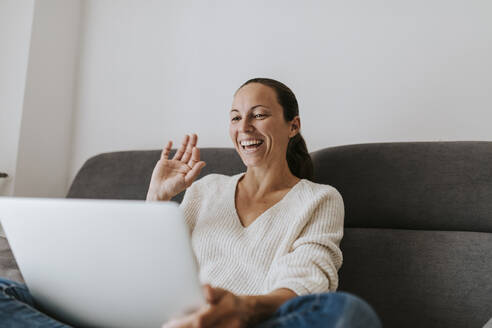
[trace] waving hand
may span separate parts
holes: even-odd
[[[168,159],[172,145],[172,141],[169,141],[163,150],[160,158],[153,171],[147,195],[147,200],[169,200],[177,194],[189,187],[197,177],[202,169],[206,164],[200,160],[200,154],[199,150],[196,146],[198,137],[195,133],[190,136],[185,134],[182,144],[175,154],[172,159]]]

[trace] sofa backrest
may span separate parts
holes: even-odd
[[[492,232],[492,142],[401,142],[349,145],[324,149],[311,154],[315,165],[315,181],[332,185],[338,188],[349,207],[346,212],[345,223],[347,227],[389,228],[396,229],[470,231]]]
[[[345,200],[345,234],[341,244],[344,260],[340,273],[340,290],[351,292],[367,300],[381,317],[385,326],[414,327],[482,327],[492,314],[492,142],[409,142],[350,145],[323,149],[312,154],[315,170],[314,182],[329,184],[337,188]],[[86,162],[76,176],[67,197],[80,198],[145,199],[153,168],[160,155],[160,150],[107,153],[95,156]],[[245,167],[233,148],[201,148],[201,158],[208,163],[199,177],[212,173],[232,175],[244,171]],[[183,195],[179,194],[173,200],[180,202]]]

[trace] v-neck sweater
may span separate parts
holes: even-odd
[[[185,220],[190,230],[192,246],[199,268],[199,278],[202,284],[208,283],[215,287],[224,288],[238,295],[255,295],[266,294],[280,288],[287,288],[299,295],[335,291],[338,286],[338,270],[341,266],[343,257],[339,245],[343,236],[344,206],[342,196],[333,186],[314,183],[303,178],[287,192],[282,199],[269,208],[246,227],[242,225],[235,206],[235,197],[238,181],[244,173],[231,176],[210,174],[194,182],[187,190],[180,206],[183,211]]]

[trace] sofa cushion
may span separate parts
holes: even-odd
[[[315,181],[332,185],[340,191],[345,203],[345,227],[397,228],[406,229],[472,231],[492,232],[492,142],[400,142],[351,145],[328,148],[312,153],[315,172]]]
[[[339,290],[348,291],[360,296],[370,303],[382,319],[384,327],[482,327],[492,316],[492,239],[492,234],[476,232],[438,231],[424,231],[389,229],[346,228],[341,244],[344,260],[340,272],[340,281]]]
[[[15,260],[9,245],[8,240],[4,237],[0,235],[0,276],[8,279],[20,282],[24,282],[22,275],[19,270],[16,260]]]

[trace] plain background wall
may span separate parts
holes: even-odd
[[[0,179],[0,195],[11,195],[14,188],[14,179],[16,172],[17,157],[21,123],[24,93],[30,41],[34,4],[34,0],[0,0],[0,7],[0,172],[5,172],[9,174],[8,179]]]
[[[184,133],[198,132],[200,146],[231,146],[228,134],[228,115],[234,91],[243,82],[252,77],[271,77],[286,83],[296,93],[300,106],[302,129],[310,150],[343,144],[392,141],[491,140],[492,98],[492,2],[488,1],[270,1],[130,1],[88,0],[83,2],[81,49],[70,174],[70,181],[86,159],[100,152],[133,149],[154,149],[162,147],[169,138],[179,143]]]
[[[68,164],[71,156],[72,126],[72,118],[79,30],[80,4],[79,0],[43,0],[35,2],[28,67],[27,71],[18,150],[14,195],[21,196],[63,197],[65,195],[68,176]]]

